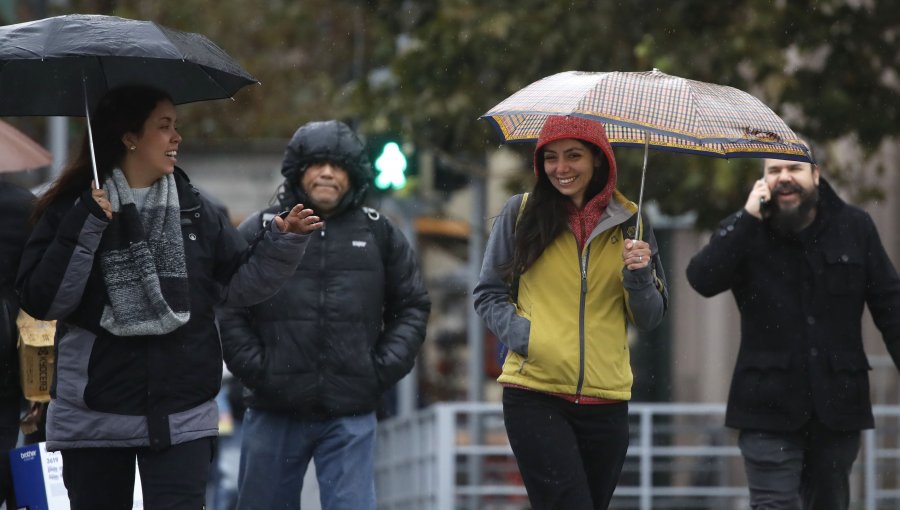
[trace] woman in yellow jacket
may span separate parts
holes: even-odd
[[[498,381],[502,384],[505,426],[533,509],[607,509],[623,465],[628,445],[627,403],[631,395],[632,376],[626,328],[629,321],[642,331],[657,327],[667,310],[667,292],[665,278],[652,231],[644,224],[642,240],[634,240],[636,206],[616,190],[616,162],[602,124],[577,117],[549,116],[537,141],[533,163],[538,178],[531,194],[510,197],[492,228],[475,294],[475,308],[491,330],[509,350]]]

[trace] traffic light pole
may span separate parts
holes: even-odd
[[[475,312],[473,290],[478,280],[483,259],[485,240],[486,204],[486,176],[476,174],[471,177],[472,203],[472,212],[468,245],[468,266],[469,278],[468,307],[468,332],[469,370],[468,401],[479,402],[483,401],[484,385],[484,350],[485,328],[482,321]],[[480,413],[472,413],[468,424],[470,445],[475,446],[483,443],[483,427]],[[474,487],[480,486],[482,477],[482,458],[477,455],[471,455],[468,460],[469,486]],[[480,497],[472,494],[468,508],[480,508]]]
[[[410,209],[416,207],[406,199],[398,199],[391,196],[383,197],[380,208],[382,214],[384,214],[394,222],[395,226],[401,230],[414,252],[418,252],[417,239],[414,227],[413,215]],[[416,363],[410,372],[396,384],[397,405],[396,411],[398,416],[408,416],[415,411],[417,406],[418,372],[420,358],[417,358]]]
[[[469,370],[468,401],[473,402],[481,402],[483,398],[484,376],[484,344],[485,330],[482,320],[475,314],[473,290],[478,281],[483,259],[485,240],[486,196],[486,180],[484,176],[473,175],[471,179],[472,201],[472,215],[470,219],[470,231],[468,243],[468,271],[469,275],[468,312],[468,329]]]

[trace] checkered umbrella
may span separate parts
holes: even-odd
[[[802,141],[781,118],[754,96],[734,88],[675,77],[656,70],[648,72],[563,72],[541,79],[516,92],[480,117],[489,121],[495,126],[505,142],[523,142],[536,141],[546,118],[552,115],[574,115],[603,122],[611,146],[645,147],[643,172],[646,172],[647,148],[727,158],[743,157],[784,159],[811,162],[809,153]],[[642,176],[638,215],[641,209],[644,180]]]
[[[754,96],[734,88],[670,76],[655,69],[650,72],[563,72],[539,80],[518,91],[481,116],[493,124],[506,142],[536,141],[544,121],[548,115],[572,115],[602,121],[612,146],[644,146],[648,132],[650,148],[728,158],[739,157],[765,157],[809,161],[808,153],[798,136],[770,109]]]

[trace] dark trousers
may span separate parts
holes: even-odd
[[[18,438],[19,428],[20,401],[17,397],[13,399],[0,399],[0,457],[0,504],[6,502],[7,508],[11,509],[16,508],[9,456],[8,452],[16,446]]]
[[[751,509],[758,510],[846,510],[849,505],[849,475],[860,448],[860,431],[832,431],[814,419],[799,430],[786,432],[742,430],[739,436],[739,445],[744,459],[750,493]]]
[[[621,472],[629,443],[627,403],[588,405],[575,404],[560,398],[536,392],[504,387],[503,404],[505,427],[533,510],[590,510],[607,509]]]
[[[204,438],[172,446],[163,450],[152,450],[148,448],[88,448],[63,450],[63,477],[68,493],[72,510],[132,510],[135,477],[135,457],[139,466],[145,510],[205,510],[205,496],[209,470],[214,448],[214,438]]]

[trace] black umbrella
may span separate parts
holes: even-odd
[[[203,35],[173,30],[150,21],[141,21],[102,15],[66,15],[0,27],[0,116],[87,116],[90,130],[89,113],[98,100],[109,90],[119,85],[132,84],[150,85],[167,92],[176,104],[232,97],[241,87],[258,82],[226,53]]]

